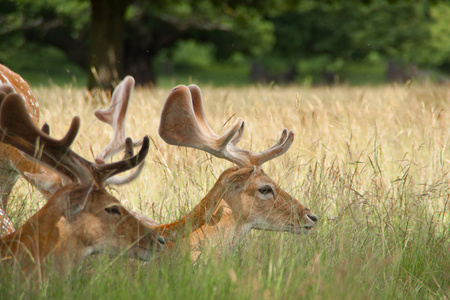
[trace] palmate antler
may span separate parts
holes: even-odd
[[[5,96],[1,104],[0,113],[0,141],[11,145],[20,150],[29,156],[43,163],[57,171],[60,175],[73,182],[88,183],[95,182],[98,188],[110,183],[107,180],[118,174],[131,169],[137,166],[143,162],[148,152],[149,146],[149,137],[144,137],[142,147],[138,154],[132,157],[114,163],[106,164],[96,164],[86,160],[71,150],[70,147],[74,140],[78,132],[80,125],[80,118],[74,117],[67,133],[62,139],[58,140],[51,137],[48,134],[36,127],[26,109],[23,99],[18,94],[12,93]]]
[[[110,107],[104,110],[99,109],[94,111],[95,116],[101,121],[110,125],[113,130],[112,138],[109,144],[99,152],[95,159],[96,164],[103,164],[111,157],[125,148],[125,154],[124,159],[128,158],[133,156],[133,148],[142,144],[142,140],[134,141],[130,138],[126,138],[126,116],[128,109],[128,105],[131,97],[135,82],[134,78],[130,76],[126,76],[122,81],[115,89],[112,96]],[[113,184],[118,185],[127,183],[139,176],[144,167],[144,163],[142,163],[129,174],[121,177],[117,176],[109,179],[108,184]]]
[[[95,162],[102,165],[106,160],[126,147],[126,113],[127,115],[129,101],[134,87],[135,82],[134,78],[130,76],[126,76],[122,81],[115,89],[111,99],[111,103],[109,108],[104,110],[99,109],[94,111],[95,116],[101,121],[110,125],[113,130],[113,136],[109,144],[104,148],[100,152],[95,158]],[[137,146],[141,144],[143,140],[135,141],[130,139],[133,146]],[[126,151],[129,151],[129,146]]]
[[[205,151],[217,157],[226,159],[234,163],[241,168],[247,166],[259,166],[268,161],[283,154],[289,149],[293,142],[294,132],[283,129],[281,137],[275,145],[259,153],[255,153],[236,147],[236,145],[242,137],[244,129],[244,122],[242,118],[238,118],[232,126],[220,137],[212,131],[207,122],[204,113],[201,92],[198,86],[194,85],[187,86],[179,85],[173,89],[167,98],[162,111],[159,132],[160,136],[166,143],[174,145],[190,147]]]

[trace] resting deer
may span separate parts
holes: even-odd
[[[22,175],[47,198],[56,192],[64,184],[58,174],[40,164],[28,159],[15,148],[4,143],[0,143],[0,195],[2,200],[0,204],[0,236],[14,232],[15,228],[3,210],[7,210],[7,202],[11,191],[20,174]],[[101,150],[95,159],[95,163],[102,164],[113,155],[121,150],[125,147],[125,120],[129,102],[134,85],[134,79],[128,75],[116,88],[112,96],[110,108],[106,110],[98,110],[94,111],[97,118],[111,125],[113,129],[113,137],[108,146]],[[25,101],[27,110],[35,124],[38,124],[39,114],[39,105],[32,93],[29,86],[23,78],[6,67],[0,64],[0,95],[6,96],[7,94],[15,92],[22,96]],[[116,177],[109,180],[111,184],[122,184],[130,181],[137,177],[142,169],[143,163],[128,177]],[[133,142],[133,146],[139,146],[141,141]],[[46,123],[43,128],[48,133],[49,129]]]
[[[131,257],[147,260],[151,258],[153,253],[163,249],[164,241],[155,231],[150,229],[132,215],[112,196],[106,192],[105,186],[116,181],[126,182],[131,178],[136,177],[149,149],[149,138],[145,137],[142,142],[142,147],[138,154],[132,157],[125,157],[122,161],[106,164],[98,164],[87,161],[70,149],[80,127],[80,121],[78,117],[73,118],[71,125],[65,137],[60,140],[52,138],[45,132],[37,128],[25,105],[23,98],[14,92],[7,95],[0,95],[0,140],[24,153],[28,157],[32,158],[58,172],[64,182],[70,182],[55,193],[41,209],[16,231],[0,239],[0,250],[1,260],[20,264],[25,271],[41,265],[50,256],[59,268],[63,269],[67,262],[77,263],[90,254],[98,252],[105,252],[117,255],[127,251]],[[134,172],[118,180],[116,175],[134,168]]]
[[[208,194],[192,211],[178,221],[157,226],[152,226],[152,220],[146,223],[167,238],[178,232],[189,233],[188,238],[192,246],[196,246],[206,239],[216,239],[220,237],[231,237],[233,241],[239,240],[252,229],[290,232],[295,233],[308,232],[316,223],[318,219],[311,211],[277,185],[262,169],[262,165],[266,162],[285,153],[290,148],[295,134],[291,131],[283,130],[280,140],[273,146],[259,153],[255,153],[236,147],[242,136],[244,129],[244,122],[240,117],[220,138],[212,131],[206,120],[203,108],[201,90],[195,85],[175,87],[168,96],[162,111],[159,133],[163,140],[169,144],[190,147],[205,151],[217,157],[226,159],[237,165],[223,172],[216,183]],[[144,222],[146,217],[140,217]]]

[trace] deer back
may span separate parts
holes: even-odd
[[[39,115],[40,111],[39,108],[39,104],[31,90],[28,84],[22,77],[5,66],[0,64],[0,84],[12,86],[13,91],[2,91],[8,94],[14,92],[20,95],[24,100],[27,110],[37,126],[39,119]]]

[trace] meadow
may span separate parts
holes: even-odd
[[[184,244],[150,262],[139,262],[120,257],[92,256],[72,272],[63,276],[48,271],[43,278],[37,274],[26,276],[0,266],[0,294],[2,299],[314,299],[450,299],[450,188],[448,174],[450,166],[450,87],[415,83],[408,85],[387,85],[375,87],[321,87],[277,86],[219,87],[202,86],[206,115],[211,127],[220,134],[239,117],[243,117],[247,127],[239,147],[257,152],[270,147],[278,138],[283,127],[295,131],[295,142],[286,154],[265,164],[263,169],[287,191],[312,210],[319,218],[318,226],[307,235],[253,231],[245,244],[220,250],[206,247],[197,262],[193,263]],[[233,165],[201,151],[166,145],[158,135],[159,115],[165,99],[170,90],[166,88],[135,88],[128,114],[127,134],[136,139],[148,134],[151,138],[151,146],[145,169],[137,180],[128,185],[111,188],[111,192],[127,207],[163,223],[175,220],[195,206],[209,190],[222,172]],[[92,96],[80,87],[31,87],[41,105],[41,123],[48,122],[53,136],[61,137],[68,128],[71,118],[78,114],[81,118],[81,129],[74,146],[75,151],[91,160],[109,141],[111,129],[94,118],[93,109],[108,107],[106,96],[99,94]],[[12,195],[10,212],[14,223],[19,226],[45,203],[43,197],[21,178]]]

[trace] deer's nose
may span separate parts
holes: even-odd
[[[316,215],[312,214],[307,214],[307,216],[311,221],[316,222],[318,221],[318,219]]]

